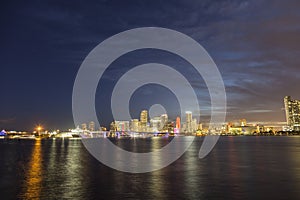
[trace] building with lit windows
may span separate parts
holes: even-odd
[[[197,130],[198,127],[197,120],[195,117],[193,120],[192,118],[192,131],[193,133],[196,129]]]
[[[155,117],[152,119],[150,119],[150,132],[156,132],[160,131],[160,127],[161,121],[160,117]]]
[[[166,114],[162,114],[160,117],[160,129],[163,131],[167,131],[168,129],[168,124],[167,126],[168,120],[168,115]]]
[[[286,117],[287,126],[289,126],[292,130],[299,131],[300,131],[300,100],[292,100],[290,96],[286,96],[284,99],[284,101]]]
[[[176,120],[176,128],[180,130],[181,126],[180,117],[177,117]]]
[[[142,110],[140,116],[140,131],[144,132],[145,130],[146,132],[148,120],[148,111],[146,110]]]
[[[94,131],[95,129],[95,124],[92,120],[90,123],[89,121],[89,129],[90,131]]]
[[[132,119],[130,122],[130,130],[134,132],[139,132],[139,123],[140,123],[138,119]]]
[[[115,121],[114,124],[115,125],[115,129],[116,131],[125,132],[130,130],[129,127],[129,121]]]
[[[186,111],[186,122],[185,126],[186,132],[191,133],[193,128],[192,129],[193,123],[192,116],[192,112],[188,111]]]

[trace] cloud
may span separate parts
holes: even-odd
[[[217,1],[206,0],[198,1],[191,0],[179,1],[154,1],[150,2],[140,1],[99,1],[94,4],[76,0],[69,3],[60,1],[46,1],[42,3],[32,2],[21,3],[16,6],[12,3],[1,11],[1,24],[3,28],[1,32],[1,47],[3,66],[13,66],[2,68],[6,78],[10,74],[15,74],[15,68],[23,69],[24,73],[20,74],[20,79],[15,78],[13,85],[21,85],[25,88],[30,88],[34,85],[36,91],[44,88],[38,88],[36,77],[42,77],[44,85],[49,85],[53,78],[44,78],[44,76],[55,77],[71,87],[59,87],[55,92],[55,96],[63,96],[53,100],[53,94],[45,92],[43,97],[59,104],[62,98],[71,100],[65,93],[71,94],[74,79],[77,70],[85,56],[100,42],[113,35],[132,28],[151,26],[170,28],[184,33],[196,40],[207,50],[218,66],[225,83],[228,101],[228,119],[235,118],[251,118],[255,120],[283,120],[283,96],[290,95],[296,99],[300,99],[299,89],[300,41],[300,16],[299,12],[300,2],[295,0],[282,1],[278,0],[270,1],[225,0]],[[198,97],[207,105],[209,100],[203,80],[190,76],[191,84],[196,89]],[[123,64],[118,68],[112,68],[109,74],[105,74],[104,80],[114,82],[122,73]],[[4,83],[5,87],[4,93],[14,98],[21,96],[12,92],[16,88]],[[163,64],[172,64],[176,62],[181,68],[186,69],[185,65],[172,58],[166,56],[167,61]],[[40,66],[50,64],[64,76],[57,77],[58,71],[52,70],[40,70]],[[29,107],[19,100],[14,107],[27,115],[26,111],[18,108]],[[70,100],[62,107],[70,109]],[[7,123],[6,119],[2,119],[0,123]],[[28,63],[21,62],[23,57]],[[60,112],[72,112],[66,109]],[[39,75],[38,72],[44,72],[43,76]],[[8,60],[12,57],[20,59]],[[162,56],[157,58],[163,61]],[[145,62],[150,60],[142,58]],[[131,57],[134,61],[137,57]],[[35,63],[40,59],[41,63]],[[124,63],[130,63],[126,59]],[[23,77],[27,77],[25,83]],[[107,105],[108,102],[100,102]],[[56,118],[57,114],[51,117]]]
[[[14,123],[16,120],[16,118],[8,118],[4,119],[0,119],[0,124],[4,124],[3,125]]]
[[[273,112],[273,110],[249,110],[245,111],[245,113],[264,113]]]

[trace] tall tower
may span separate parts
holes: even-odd
[[[163,130],[167,130],[168,119],[168,115],[166,114],[162,114],[160,117],[160,129]]]
[[[180,121],[180,117],[177,117],[176,120],[176,128],[179,129],[180,129],[181,125]]]
[[[150,118],[150,123],[151,131],[154,132],[158,132],[160,129],[160,124],[161,122],[160,117],[155,117],[151,119]]]
[[[146,131],[147,124],[148,120],[148,111],[146,110],[142,110],[140,116],[140,124],[141,130],[139,131]]]
[[[284,99],[284,103],[285,107],[286,117],[287,125],[291,127],[294,130],[299,131],[300,129],[300,101],[298,100],[292,100],[290,96],[286,96]]]
[[[292,125],[292,114],[291,97],[289,96],[285,96],[284,98],[284,102],[286,117],[287,125],[290,126]]]
[[[189,134],[190,133],[192,132],[192,112],[190,111],[186,111],[186,130]]]

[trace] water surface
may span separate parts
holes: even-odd
[[[103,165],[90,155],[79,140],[46,139],[42,140],[0,140],[1,155],[0,160],[0,181],[1,199],[118,199],[122,198],[133,199],[300,199],[300,137],[253,137],[221,137],[214,149],[206,158],[199,160],[198,154],[203,138],[198,138],[181,158],[164,169],[149,173],[139,174],[133,174],[120,172]],[[151,139],[124,139],[112,141],[124,149],[138,152],[148,152],[168,144],[168,139],[162,138]]]

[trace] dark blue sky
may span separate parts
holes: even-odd
[[[188,35],[203,45],[216,63],[223,77],[225,83],[228,101],[227,121],[246,117],[249,121],[284,121],[283,104],[283,96],[288,95],[300,99],[299,86],[300,46],[300,3],[296,0],[282,1],[278,0],[268,1],[237,1],[233,0],[215,1],[208,0],[200,1],[189,0],[179,1],[75,1],[30,1],[13,1],[1,2],[0,11],[0,76],[1,99],[0,110],[0,128],[11,129],[24,129],[31,130],[35,125],[40,123],[51,129],[73,127],[72,112],[72,90],[77,71],[81,63],[90,51],[103,40],[122,31],[134,28],[152,26],[174,29]],[[106,93],[96,94],[96,101],[97,112],[106,114],[100,120],[100,124],[107,124],[111,118],[111,114],[108,109],[110,105],[107,97],[115,79],[124,71],[122,67],[149,61],[160,61],[167,64],[180,66],[183,62],[164,52],[152,51],[154,52],[142,51],[119,59],[107,74],[111,79],[112,83],[107,82]],[[153,91],[161,91],[160,95],[168,95],[164,88],[146,87],[140,89],[133,99],[131,109],[133,117],[137,117],[139,110],[158,102],[160,98],[149,100]],[[195,84],[200,88],[204,88],[201,94],[205,105],[205,89],[201,79]],[[176,102],[172,102],[169,110],[177,107]],[[162,99],[174,98],[170,93],[169,97],[161,96]]]

